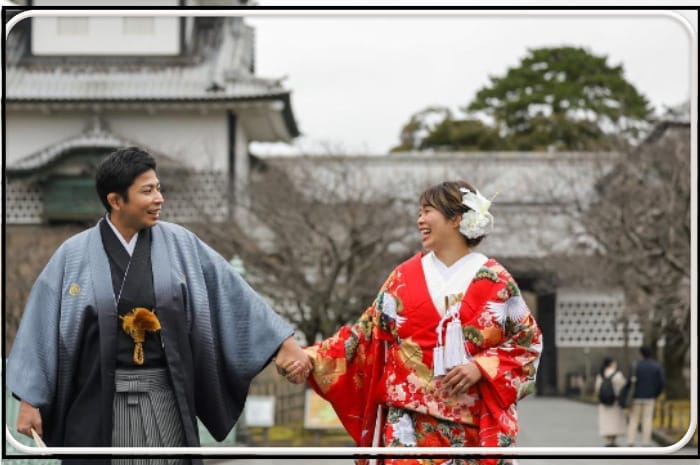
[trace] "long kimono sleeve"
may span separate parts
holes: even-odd
[[[331,404],[347,431],[359,446],[370,446],[373,438],[379,405],[382,399],[381,381],[385,364],[385,342],[389,336],[384,327],[387,323],[378,310],[386,285],[385,285],[372,305],[366,309],[354,324],[341,327],[333,336],[313,346],[306,349],[314,363],[314,370],[308,381],[314,390]]]
[[[268,303],[254,290],[245,281],[226,260],[199,239],[190,237],[190,241],[181,241],[181,246],[192,245],[195,251],[184,253],[188,258],[197,257],[186,269],[190,292],[189,312],[191,320],[191,340],[194,362],[194,373],[197,395],[196,402],[198,415],[215,439],[222,440],[230,430],[243,409],[251,381],[270,361],[284,340],[295,334],[293,327],[272,309]]]
[[[239,380],[248,382],[263,369],[274,355],[284,340],[295,334],[292,326],[270,307],[266,300],[251,287],[234,269],[227,261],[203,242],[198,239],[199,251],[206,284],[211,319],[225,365]]]
[[[59,321],[60,315],[61,291],[64,270],[62,256],[58,251],[39,275],[30,292],[16,337],[7,361],[6,382],[9,389],[18,397],[36,407],[49,408],[53,403],[57,379]]]
[[[489,293],[490,297],[485,306],[485,311],[491,312],[504,328],[504,336],[501,342],[475,355],[474,361],[482,372],[482,397],[496,401],[501,408],[505,409],[530,393],[534,392],[536,372],[542,349],[541,332],[516,284],[506,271],[499,275],[499,281],[492,286]]]

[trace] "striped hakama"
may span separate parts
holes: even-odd
[[[145,368],[131,370],[117,369],[115,376],[116,391],[114,399],[114,421],[112,433],[112,446],[117,447],[180,447],[186,445],[182,422],[166,368]],[[112,459],[112,465],[187,465],[191,460],[174,456],[165,459],[143,458]]]

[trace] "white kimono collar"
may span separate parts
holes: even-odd
[[[440,315],[445,315],[445,297],[461,293],[463,296],[478,271],[485,263],[489,257],[477,252],[472,252],[461,258],[451,267],[449,275],[446,280],[439,267],[440,265],[436,263],[437,258],[432,251],[422,257],[421,262],[428,290],[434,305]]]
[[[133,256],[133,254],[138,239],[139,233],[134,234],[128,243],[116,227],[111,221],[107,213],[104,218],[115,234],[129,255],[129,256]]]

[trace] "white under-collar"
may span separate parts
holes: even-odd
[[[438,313],[443,315],[447,310],[445,307],[445,296],[455,296],[461,293],[463,295],[481,266],[489,259],[486,256],[478,252],[472,252],[462,257],[449,267],[448,267],[435,256],[432,251],[424,256],[421,260],[428,291]]]
[[[132,257],[137,241],[139,233],[134,234],[131,240],[128,243],[123,236],[115,226],[109,219],[109,215],[108,212],[105,216],[106,221],[114,232],[126,250],[130,257],[131,255]]]
[[[432,250],[428,255],[430,256],[444,281],[448,281],[461,266],[469,257],[470,253],[466,254],[453,263],[452,265],[448,266],[438,258],[436,254]]]

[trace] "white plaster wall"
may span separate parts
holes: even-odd
[[[179,18],[175,16],[144,17],[135,20],[136,24],[128,19],[125,24],[124,17],[97,17],[81,16],[77,14],[80,10],[63,12],[58,15],[32,17],[32,53],[37,55],[171,55],[179,53]],[[87,9],[97,6],[114,4],[108,0],[35,0],[33,5],[49,7],[58,5],[83,7]],[[148,5],[177,7],[178,0],[151,0]],[[144,3],[140,0],[120,0],[120,7],[139,6]]]
[[[6,114],[6,161],[8,165],[35,152],[82,132],[87,124],[87,119],[85,113],[75,112],[65,112],[58,114],[44,114],[36,112],[15,112],[8,110]]]
[[[239,119],[236,125],[235,146],[235,185],[241,190],[245,191],[249,176],[249,157],[247,156],[248,144],[247,136]]]
[[[203,114],[198,111],[157,112],[152,115],[144,111],[136,112],[111,112],[103,114],[104,124],[115,134],[139,144],[144,144],[152,149],[179,160],[197,170],[220,170],[228,173],[228,147],[227,122],[224,110]],[[91,118],[89,113],[81,112],[58,112],[46,115],[38,112],[18,111],[7,111],[7,160],[8,164],[63,140],[77,136],[84,131]],[[237,137],[238,154],[246,153],[247,140],[244,133],[239,133]],[[237,168],[241,175],[247,174],[247,160],[242,160],[243,165]]]
[[[32,18],[32,54],[37,55],[174,55],[180,52],[179,17],[107,17],[61,16],[59,17],[40,17]]]
[[[116,113],[109,116],[109,126],[114,133],[145,144],[153,149],[180,160],[196,170],[228,170],[227,141],[227,122],[225,110],[207,113],[182,111],[170,112],[159,111],[152,115],[144,112],[138,113]]]

